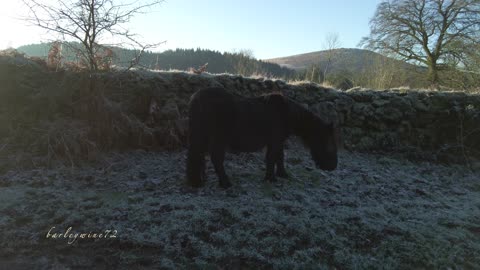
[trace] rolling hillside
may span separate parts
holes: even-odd
[[[293,69],[297,71],[297,78],[318,82],[322,82],[327,81],[337,88],[348,88],[352,86],[359,86],[377,88],[386,88],[402,86],[418,87],[422,87],[426,84],[422,77],[426,68],[417,66],[376,53],[368,50],[348,48],[343,48],[330,51],[321,51],[264,60],[267,62],[274,63],[284,67]]]
[[[331,65],[333,71],[348,70],[356,71],[368,68],[377,63],[388,63],[397,64],[408,69],[419,68],[415,66],[401,61],[386,57],[380,54],[368,50],[349,48],[343,48],[341,49],[336,49],[331,52],[331,57],[332,61]],[[329,51],[317,51],[308,53],[270,59],[266,59],[265,61],[281,65],[282,66],[298,70],[307,68],[312,65],[318,65],[322,67],[328,63]]]
[[[338,89],[348,89],[355,86],[377,89],[386,89],[394,87],[426,88],[430,86],[426,78],[426,68],[387,57],[371,51],[359,49],[338,49],[331,51],[320,51],[290,56],[261,60],[239,53],[220,52],[206,49],[183,49],[169,50],[159,53],[146,51],[140,59],[139,65],[150,69],[171,70],[188,70],[192,68],[197,68],[208,62],[207,72],[214,74],[224,73],[237,74],[245,76],[260,76],[270,78],[278,78],[288,81],[301,81],[305,80],[317,83],[326,83]],[[449,89],[475,89],[478,85],[479,77],[472,73],[466,73],[459,70],[441,71],[442,87]],[[130,62],[136,55],[136,51],[120,48],[112,48],[114,52],[113,64],[120,66],[128,66]],[[49,49],[49,43],[22,46],[17,49],[31,56],[46,57]],[[70,53],[65,48],[64,55],[66,61],[75,61],[74,53]]]

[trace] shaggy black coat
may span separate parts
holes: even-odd
[[[327,124],[311,112],[292,100],[287,98],[280,94],[273,94],[252,98],[248,98],[232,94],[221,88],[208,88],[196,92],[191,98],[189,110],[189,144],[187,162],[187,178],[189,185],[197,187],[203,185],[205,181],[205,153],[209,153],[221,186],[225,188],[231,186],[223,165],[226,150],[234,153],[258,151],[266,146],[266,172],[265,179],[272,182],[276,180],[274,170],[276,165],[276,176],[286,177],[283,148],[285,140],[291,135],[298,135],[310,150],[312,158],[319,168],[325,170],[334,170],[337,165],[337,150],[333,124]]]

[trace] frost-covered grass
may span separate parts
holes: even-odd
[[[287,150],[287,168],[291,176],[274,184],[263,183],[263,157],[261,153],[227,156],[226,168],[235,185],[227,191],[219,189],[211,164],[207,168],[209,180],[204,188],[194,190],[183,185],[185,152],[167,153],[132,152],[108,155],[102,164],[22,171],[13,170],[0,177],[0,261],[9,268],[48,268],[111,267],[129,269],[160,267],[166,269],[188,268],[207,269],[228,269],[242,267],[254,269],[357,268],[428,268],[476,268],[480,263],[480,175],[458,165],[449,166],[406,160],[401,157],[377,154],[341,152],[339,168],[334,173],[315,170],[305,150],[294,145]],[[53,225],[55,230],[62,233],[71,225],[73,232],[94,232],[110,229],[118,230],[117,239],[78,239],[72,246],[67,243],[68,239],[46,239],[45,235]]]

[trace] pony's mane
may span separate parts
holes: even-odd
[[[299,136],[303,143],[310,147],[312,140],[311,136],[313,135],[312,130],[316,126],[321,128],[319,129],[325,129],[328,127],[329,123],[326,122],[321,118],[300,104],[288,98],[287,98],[289,109],[289,123],[290,129],[292,134]]]

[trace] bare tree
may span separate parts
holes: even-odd
[[[58,0],[53,4],[47,4],[39,0],[22,0],[30,11],[25,20],[50,32],[60,34],[64,39],[77,41],[81,44],[80,48],[72,46],[73,48],[87,66],[89,70],[96,71],[101,67],[99,56],[109,54],[108,48],[103,43],[105,37],[109,35],[116,38],[122,39],[122,44],[130,44],[136,48],[140,48],[140,54],[148,48],[157,46],[161,43],[155,44],[143,45],[136,39],[136,35],[131,33],[123,26],[130,21],[133,16],[143,13],[148,9],[159,4],[164,0],[150,0],[144,1],[138,0],[128,3],[117,3],[113,0]],[[131,60],[138,61],[138,56]]]
[[[234,69],[235,73],[242,75],[247,76],[251,75],[254,71],[251,65],[250,65],[254,58],[254,53],[252,49],[233,49],[233,54],[238,56],[237,59],[234,64]]]
[[[387,0],[380,3],[373,18],[370,22],[370,36],[363,38],[360,44],[374,50],[394,55],[411,62],[428,66],[428,79],[432,86],[437,86],[440,81],[438,72],[447,65],[460,65],[466,58],[466,54],[479,44],[480,40],[480,0]]]
[[[325,54],[327,59],[327,61],[324,67],[323,68],[323,80],[326,81],[327,79],[327,74],[337,55],[337,51],[335,50],[340,47],[339,34],[335,32],[331,32],[326,35],[323,47],[326,52]]]
[[[238,50],[233,50],[233,53],[236,53],[240,55],[243,55],[245,57],[254,59],[252,58],[256,57],[254,55],[254,51],[251,49],[240,49]]]

